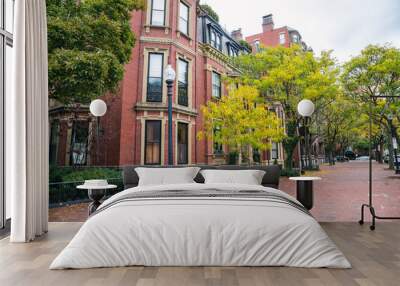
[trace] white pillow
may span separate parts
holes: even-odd
[[[138,167],[134,169],[138,175],[139,179],[138,186],[159,185],[173,184],[177,184],[194,183],[194,179],[201,168],[195,167],[171,168],[152,168]]]
[[[259,170],[215,170],[209,169],[211,170],[203,170],[200,172],[204,178],[206,184],[213,183],[229,183],[240,184],[257,185],[261,185],[263,178],[265,174],[265,171]]]

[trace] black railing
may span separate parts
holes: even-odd
[[[50,208],[79,203],[86,202],[90,201],[88,197],[87,190],[83,189],[77,189],[76,187],[84,183],[84,181],[75,181],[71,182],[65,182],[49,183],[49,206]],[[113,195],[123,190],[123,183],[122,178],[114,178],[112,179],[107,179],[108,183],[111,184],[117,185],[117,189],[109,189],[106,193],[106,197]]]

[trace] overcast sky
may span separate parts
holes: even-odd
[[[241,1],[235,0],[201,0],[201,3],[206,3],[213,7],[220,17],[220,23],[230,31],[237,28],[242,28],[244,36],[261,32],[261,26],[262,16],[272,13],[274,18],[275,27],[289,26],[298,30],[306,43],[312,47],[317,54],[321,51],[333,49],[335,57],[342,61],[348,60],[353,55],[358,54],[360,50],[369,44],[383,44],[389,42],[400,48],[400,0],[247,0]]]

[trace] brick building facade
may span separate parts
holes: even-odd
[[[209,164],[226,163],[227,147],[213,144],[212,140],[198,140],[196,136],[203,123],[199,108],[209,100],[217,99],[227,92],[222,79],[226,76],[234,76],[239,73],[231,63],[231,58],[243,53],[251,52],[241,45],[200,7],[197,0],[148,0],[147,11],[133,11],[131,26],[137,40],[132,52],[131,61],[126,65],[125,72],[118,94],[103,96],[109,109],[100,122],[101,128],[99,144],[93,144],[93,122],[85,106],[79,106],[78,113],[69,112],[65,107],[53,106],[51,113],[50,155],[54,164],[69,165],[77,163],[80,158],[82,165],[106,165],[111,166],[133,164],[148,164],[163,165],[167,163],[168,147],[167,89],[163,74],[164,70],[169,63],[176,70],[173,98],[173,144],[174,164]],[[279,144],[273,144],[273,150],[262,153],[260,158],[266,162],[283,159],[283,151]],[[282,116],[282,112],[277,106],[276,111]]]
[[[306,50],[311,50],[302,39],[301,34],[295,29],[286,26],[275,28],[272,14],[270,14],[262,17],[262,33],[260,33],[248,36],[245,39],[252,47],[253,52],[256,53],[262,46],[269,47],[275,47],[280,45],[285,47],[289,47],[294,44],[300,45]]]

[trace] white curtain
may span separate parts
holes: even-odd
[[[30,241],[46,232],[48,228],[48,94],[47,29],[45,0],[17,0],[15,4],[14,57],[15,61],[14,72],[14,93],[7,104],[10,108],[6,118],[7,125],[6,136],[11,136],[7,139],[6,152],[6,165],[8,169],[7,186],[11,188],[11,233],[10,242],[26,242]]]

